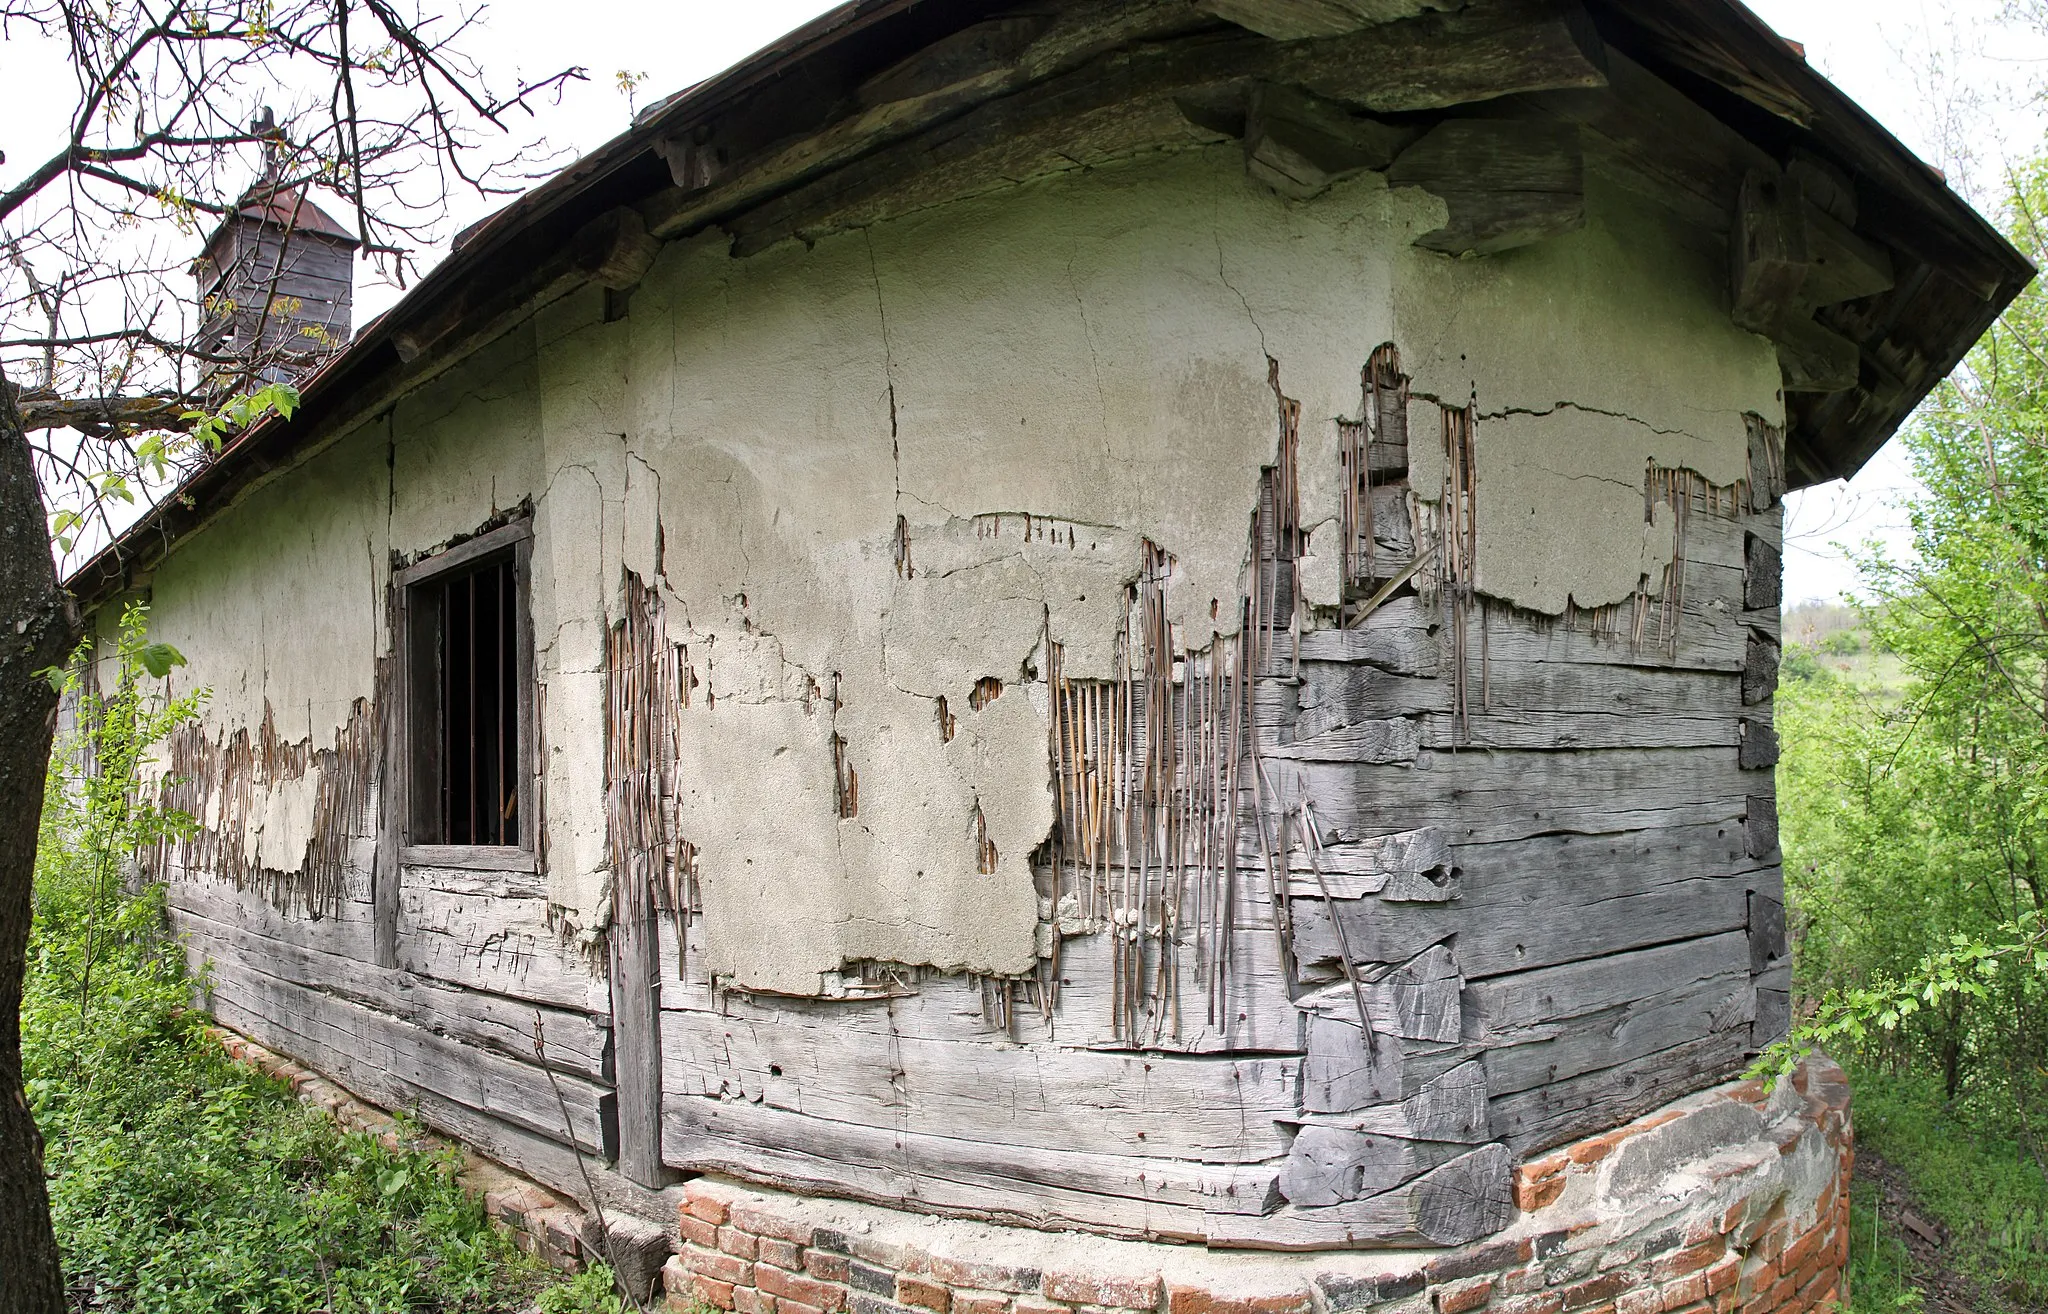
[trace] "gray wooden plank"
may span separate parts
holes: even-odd
[[[396,948],[397,966],[416,974],[505,995],[600,1014],[610,1012],[607,981],[550,925],[548,901],[540,877],[523,873],[469,872],[428,868],[406,868],[401,888]]]
[[[1513,1213],[1509,1192],[1513,1157],[1505,1145],[1491,1144],[1465,1154],[1411,1182],[1384,1193],[1323,1208],[1289,1208],[1259,1219],[1218,1215],[1211,1218],[1208,1241],[1213,1246],[1235,1246],[1281,1250],[1314,1250],[1334,1248],[1386,1248],[1461,1245],[1506,1227]]]
[[[1097,1217],[1120,1201],[1206,1213],[1264,1214],[1277,1201],[1277,1165],[1215,1164],[1070,1151],[871,1127],[821,1118],[753,1102],[679,1095],[667,1101],[664,1113],[664,1154],[676,1168],[744,1170],[750,1149],[793,1150],[849,1168],[865,1168],[908,1177],[911,1196],[922,1195],[938,1182],[1054,1201],[1093,1201],[1091,1210]]]
[[[722,1017],[698,1012],[670,1012],[664,1017],[664,1089],[674,1094],[732,1097],[841,1122],[941,1136],[972,1136],[1034,1147],[1149,1158],[1183,1157],[1217,1163],[1253,1163],[1285,1154],[1288,1140],[1278,1123],[1297,1114],[1300,1059],[1281,1056],[1206,1058],[1082,1050],[1048,1045],[1020,1046],[995,1033],[973,1040],[931,1038],[832,1025],[831,1017],[790,1010],[769,1018]]]
[[[198,879],[171,879],[165,886],[167,906],[174,912],[189,912],[223,925],[235,925],[267,939],[363,962],[374,961],[373,905],[346,898],[326,915],[311,917],[283,914],[253,889],[237,890],[233,885],[203,877]]]
[[[579,1012],[514,1000],[486,992],[449,986],[401,971],[281,942],[186,911],[173,911],[174,930],[184,941],[195,973],[207,962],[245,964],[279,979],[356,1002],[432,1031],[522,1062],[533,1060],[533,1029],[538,1016],[543,1026],[549,1065],[599,1083],[609,1083],[610,1033],[603,1019]]]
[[[426,1088],[414,1086],[360,1055],[334,1047],[326,1036],[306,1036],[285,1021],[226,997],[216,1000],[212,1014],[222,1024],[246,1035],[268,1048],[301,1061],[360,1098],[390,1111],[408,1113],[430,1129],[459,1139],[490,1158],[575,1199],[587,1196],[582,1169],[602,1166],[588,1161],[579,1166],[577,1153],[561,1140],[535,1133],[476,1110]]]
[[[570,1073],[550,1076],[530,1062],[524,1063],[445,1037],[363,1005],[270,976],[241,962],[215,962],[206,993],[209,1010],[225,1004],[269,1018],[320,1045],[320,1052],[287,1051],[321,1069],[336,1053],[352,1056],[358,1064],[381,1070],[410,1087],[427,1091],[543,1136],[574,1142],[592,1153],[610,1155],[611,1092]]]
[[[1498,1097],[1616,1065],[1708,1035],[1731,1030],[1746,1034],[1753,1010],[1749,984],[1749,948],[1746,932],[1728,933],[1473,983],[1466,992],[1467,1037],[1484,1046],[1489,1092]]]
[[[1733,752],[1698,747],[1544,752],[1484,751],[1436,753],[1412,767],[1292,761],[1270,772],[1277,798],[1268,800],[1268,808],[1295,808],[1304,797],[1312,799],[1319,821],[1370,835],[1437,825],[1454,844],[1503,841],[1553,833],[1616,834],[1662,826],[1721,821],[1740,815],[1754,776],[1741,772]]]
[[[1520,1155],[1530,1154],[1610,1129],[1739,1071],[1747,1061],[1748,1028],[1705,1035],[1607,1068],[1563,1078],[1493,1099],[1490,1104],[1491,1129]]]

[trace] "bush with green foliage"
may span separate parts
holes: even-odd
[[[151,775],[159,746],[201,705],[198,696],[163,699],[146,663],[168,667],[183,659],[147,640],[139,607],[124,616],[103,692],[86,681],[82,660],[66,673],[77,721],[53,758],[39,850],[23,1031],[29,1097],[46,1139],[53,1216],[78,1307],[169,1314],[516,1310],[542,1297],[556,1314],[618,1314],[600,1298],[612,1283],[602,1270],[566,1286],[490,1228],[479,1204],[458,1187],[453,1152],[419,1153],[349,1133],[294,1099],[288,1088],[232,1061],[204,1034],[205,1016],[192,1009],[182,954],[166,933],[161,891],[138,884],[133,855],[189,829],[192,820],[157,808]]]
[[[1791,1037],[1758,1065],[1782,1073],[1804,1049],[1824,1046],[1860,1068],[1858,1131],[1908,1168],[1924,1198],[1967,1241],[1962,1250],[1996,1308],[2041,1308],[2048,1299],[2048,1237],[2042,1230],[2048,1179],[2048,821],[2048,290],[2025,291],[1922,410],[1902,439],[1919,487],[1908,502],[1913,551],[1900,556],[1870,544],[1858,564],[1868,601],[1859,609],[1870,647],[1897,663],[1898,685],[1887,689],[1832,670],[1810,652],[1789,648],[1774,711],[1784,754],[1778,768],[1779,811],[1802,1012]],[[2048,242],[2034,218],[2048,205],[2048,161],[2014,180],[2011,235],[2039,264],[2048,260]],[[1872,1131],[1886,1100],[1909,1090],[1917,1110],[1938,1109],[1941,1131],[1911,1140]],[[1965,1145],[2000,1145],[2007,1156],[1963,1153]]]

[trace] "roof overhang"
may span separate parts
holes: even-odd
[[[1853,179],[1852,239],[1887,258],[1889,287],[1811,310],[1812,321],[1847,359],[1852,386],[1788,394],[1787,472],[1794,487],[1852,474],[1874,453],[2034,275],[2032,265],[1928,168],[1736,0],[1586,0],[1395,0],[1363,6],[1336,0],[1135,0],[1120,4],[1062,0],[1027,8],[985,0],[852,0],[721,74],[647,108],[629,130],[461,235],[448,257],[304,384],[297,418],[258,422],[70,579],[88,607],[137,584],[169,547],[255,482],[377,413],[550,301],[591,282],[630,287],[664,241],[718,226],[734,233],[736,252],[871,221],[876,198],[914,186],[943,186],[976,159],[1057,129],[1058,117],[1147,93],[1200,101],[1200,88],[1250,79],[1290,80],[1305,60],[1351,40],[1378,51],[1377,69],[1442,65],[1441,86],[1348,97],[1350,108],[1399,123],[1477,99],[1574,122],[1672,174],[1700,224],[1729,232],[1746,175],[1801,160],[1825,177]],[[1339,13],[1440,4],[1456,10],[1368,24],[1355,33],[1276,41],[1217,16],[1242,10]],[[1610,50],[1660,102],[1616,108],[1596,91]],[[1703,112],[1716,123],[1717,147],[1681,119]]]

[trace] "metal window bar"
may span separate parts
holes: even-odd
[[[438,740],[440,771],[439,841],[452,844],[515,845],[519,843],[517,760],[519,736],[517,614],[517,562],[501,558],[443,582],[437,591],[440,617]]]

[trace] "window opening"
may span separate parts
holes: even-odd
[[[411,843],[520,847],[527,829],[521,810],[523,772],[520,653],[523,572],[517,549],[505,549],[410,585],[408,600],[410,635]]]

